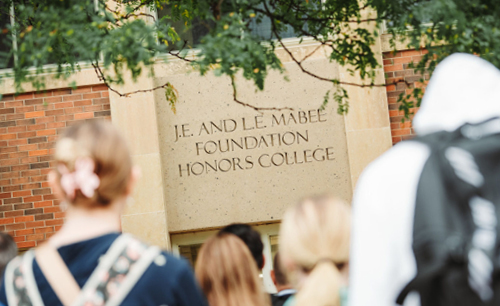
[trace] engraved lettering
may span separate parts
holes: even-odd
[[[191,169],[191,173],[192,173],[197,176],[202,174],[204,171],[204,165],[199,162],[196,162],[192,164]],[[195,168],[195,166],[199,166],[199,169],[201,166],[201,168],[198,172]]]
[[[314,123],[318,122],[317,120],[315,121],[312,119],[315,118],[317,116],[317,112],[319,111],[316,110],[309,110],[308,113],[309,117],[309,121],[310,123]]]
[[[224,140],[226,141],[222,140],[222,141],[220,140],[218,141],[219,149],[221,153],[228,152],[229,150],[229,139]],[[223,145],[224,141],[226,144],[226,149],[223,149]]]
[[[231,119],[228,119],[224,120],[224,130],[226,133],[230,133],[236,130],[237,126],[237,122],[235,120]]]
[[[253,130],[254,128],[255,127],[247,128],[245,118],[242,118],[243,126],[243,130]]]
[[[178,127],[177,125],[174,125],[175,133],[176,137],[175,142],[177,142],[179,138]]]
[[[325,122],[327,121],[326,117],[324,120],[321,120],[322,115],[323,116],[326,116],[326,114],[324,110],[318,110],[318,122]]]
[[[282,153],[275,153],[271,158],[271,160],[272,164],[276,166],[280,166],[284,163],[285,159]]]
[[[326,149],[326,155],[327,160],[334,160],[335,158],[333,156],[334,152],[332,151],[334,150],[333,147],[329,147],[327,148]]]
[[[295,141],[295,134],[291,132],[286,132],[282,137],[282,142],[286,145],[292,145]],[[289,135],[292,137],[288,137],[288,142],[286,136]]]
[[[187,174],[187,176],[190,176],[190,164],[186,164],[187,168],[186,166],[186,169],[182,169],[182,165],[179,164],[178,167],[179,165],[179,173],[180,177],[182,177],[182,173],[184,170]]]
[[[310,154],[311,150],[304,150],[304,159],[305,163],[307,163],[314,162],[310,159],[307,159],[312,157],[313,156],[309,154],[308,156],[308,151]]]
[[[202,148],[199,147],[199,145],[203,145],[203,143],[201,142],[197,142],[195,143],[197,154],[198,156],[199,154],[199,153]]]
[[[251,136],[248,136],[244,138],[245,140],[245,148],[248,149],[255,149],[257,147],[258,143],[257,139],[255,137]],[[253,146],[250,146],[248,143],[249,138],[251,140],[253,140]]]
[[[206,172],[208,173],[209,168],[210,168],[215,172],[217,172],[218,168],[217,166],[217,162],[218,161],[214,160],[214,164],[213,165],[206,161],[205,164]]]
[[[217,131],[222,132],[223,130],[223,128],[222,119],[219,124],[221,126],[217,126],[213,121],[210,121],[211,133],[213,134],[217,132]],[[213,129],[215,128],[216,130]]]
[[[308,130],[306,130],[305,133],[306,136],[302,135],[301,133],[297,131],[296,134],[297,132],[297,144],[300,144],[300,138],[302,138],[305,142],[309,142],[309,139]]]
[[[182,137],[189,137],[192,136],[188,134],[189,132],[188,124],[182,124],[181,127],[182,133]]]
[[[306,117],[306,112],[302,111],[299,111],[298,113],[299,123],[304,124],[308,122],[307,115]]]
[[[235,145],[241,149],[243,150],[243,138],[240,138],[240,143],[238,143],[233,139],[231,139],[232,151],[234,151],[234,145]]]
[[[232,164],[230,160],[226,159],[222,159],[219,163],[219,170],[222,172],[227,172],[232,169]],[[228,167],[224,169],[222,166],[223,161],[224,162],[227,162],[227,165]]]
[[[261,115],[259,116],[255,116],[255,127],[258,129],[262,129],[266,128],[266,125],[264,125],[262,120],[263,118],[263,116]]]
[[[280,115],[279,120],[278,117],[277,119],[275,114],[273,114],[272,117],[272,126],[274,127],[276,125],[282,125],[280,124],[286,125],[285,120],[285,115],[283,114]]]
[[[254,164],[252,160],[252,156],[246,156],[245,159],[246,164],[247,162],[247,166],[248,167],[244,168],[248,170],[253,168]]]
[[[239,169],[244,170],[244,169],[240,164],[240,158],[236,158],[238,157],[232,159],[233,163],[233,168],[234,172],[236,169],[236,165]]]
[[[324,161],[325,159],[325,155],[323,154],[322,153],[320,158],[319,156],[319,160],[317,156],[316,157],[317,152],[321,152],[325,151],[321,148],[319,148],[314,150],[312,155],[315,160],[318,161]]]
[[[262,163],[262,158],[265,156],[269,157],[269,155],[268,154],[264,154],[260,156],[258,160],[259,165],[264,168],[272,167],[271,166],[270,162],[269,165],[265,166]]]
[[[204,151],[208,154],[214,154],[217,150],[217,144],[213,141],[207,141],[204,146]],[[213,147],[213,148],[211,151],[209,147],[207,146],[212,145]]]
[[[210,134],[208,130],[205,125],[205,123],[202,123],[201,127],[200,125],[200,130],[198,136],[200,136],[201,135],[203,131],[208,135]]]

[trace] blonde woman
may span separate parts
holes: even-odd
[[[209,306],[265,306],[270,305],[269,296],[263,292],[263,285],[259,278],[257,267],[253,258],[247,246],[237,236],[227,233],[220,233],[211,238],[203,245],[197,258],[195,273],[200,285],[208,300]]]
[[[163,305],[206,305],[205,300],[187,263],[172,256],[131,236],[120,233],[120,217],[125,205],[125,200],[132,192],[137,173],[133,166],[130,154],[124,140],[109,122],[92,121],[75,125],[67,129],[56,144],[55,169],[49,174],[49,182],[55,195],[67,206],[65,222],[61,229],[44,244],[11,261],[6,269],[4,281],[0,290],[0,303],[11,306],[20,305],[44,306],[76,305],[130,305],[154,306]]]
[[[287,301],[287,306],[346,306],[346,300],[345,294],[348,278],[348,267],[350,236],[350,207],[345,203],[332,197],[323,196],[305,199],[295,206],[286,211],[280,230],[280,244],[279,249],[281,256],[281,263],[287,272],[290,280],[298,291],[294,299]]]

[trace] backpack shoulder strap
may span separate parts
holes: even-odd
[[[119,306],[136,284],[146,271],[153,261],[158,262],[156,259],[159,258],[165,258],[161,254],[161,250],[155,246],[148,247],[142,251],[140,256],[138,260],[134,260],[127,256],[128,251],[133,251],[133,247],[122,254],[122,258],[128,258],[131,264],[130,268],[128,273],[122,275],[126,275],[122,282],[119,285],[114,295],[110,297],[106,306]],[[118,274],[115,280],[121,279]],[[140,241],[136,241],[136,243],[140,243]],[[165,259],[160,260],[165,262]]]
[[[425,135],[415,137],[410,141],[415,141],[420,142],[427,145],[434,152],[443,148],[449,145],[449,143],[463,136],[462,135],[459,129],[452,132],[448,131],[440,131]]]
[[[90,304],[97,304],[109,306],[120,305],[134,286],[150,265],[161,253],[160,248],[153,246],[149,246],[135,238],[127,234],[123,234],[115,240],[106,254],[101,258],[100,262],[84,286],[80,295],[72,306],[78,306]]]
[[[43,302],[38,289],[33,273],[34,250],[30,250],[22,256],[18,256],[7,265],[5,276],[5,282],[7,299],[8,305],[13,306],[21,305],[26,306],[44,306]]]
[[[42,272],[50,285],[63,305],[68,306],[74,302],[80,293],[80,288],[78,284],[61,257],[58,251],[46,242],[38,247],[35,252],[37,262]]]

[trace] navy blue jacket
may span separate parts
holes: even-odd
[[[170,254],[163,252],[167,260],[165,265],[159,266],[153,262],[135,286],[130,292],[121,305],[128,306],[136,305],[151,306],[167,305],[172,306],[207,306],[206,300],[195,280],[191,267],[185,260],[177,258]],[[101,256],[105,254],[113,242],[121,234],[113,233],[88,240],[64,246],[58,249],[60,255],[81,288],[82,288],[96,267]],[[34,275],[44,304],[48,306],[58,306],[62,304],[48,283],[35,260],[33,267]],[[0,303],[7,305],[5,289],[3,281],[0,288]]]

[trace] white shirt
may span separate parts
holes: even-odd
[[[352,242],[350,268],[349,306],[395,306],[398,295],[405,286],[416,274],[416,264],[412,249],[413,221],[417,184],[424,165],[429,155],[429,148],[423,144],[411,141],[398,144],[366,168],[359,180],[354,194],[353,205],[353,215]],[[405,302],[404,306],[420,306],[418,294],[410,294]]]

